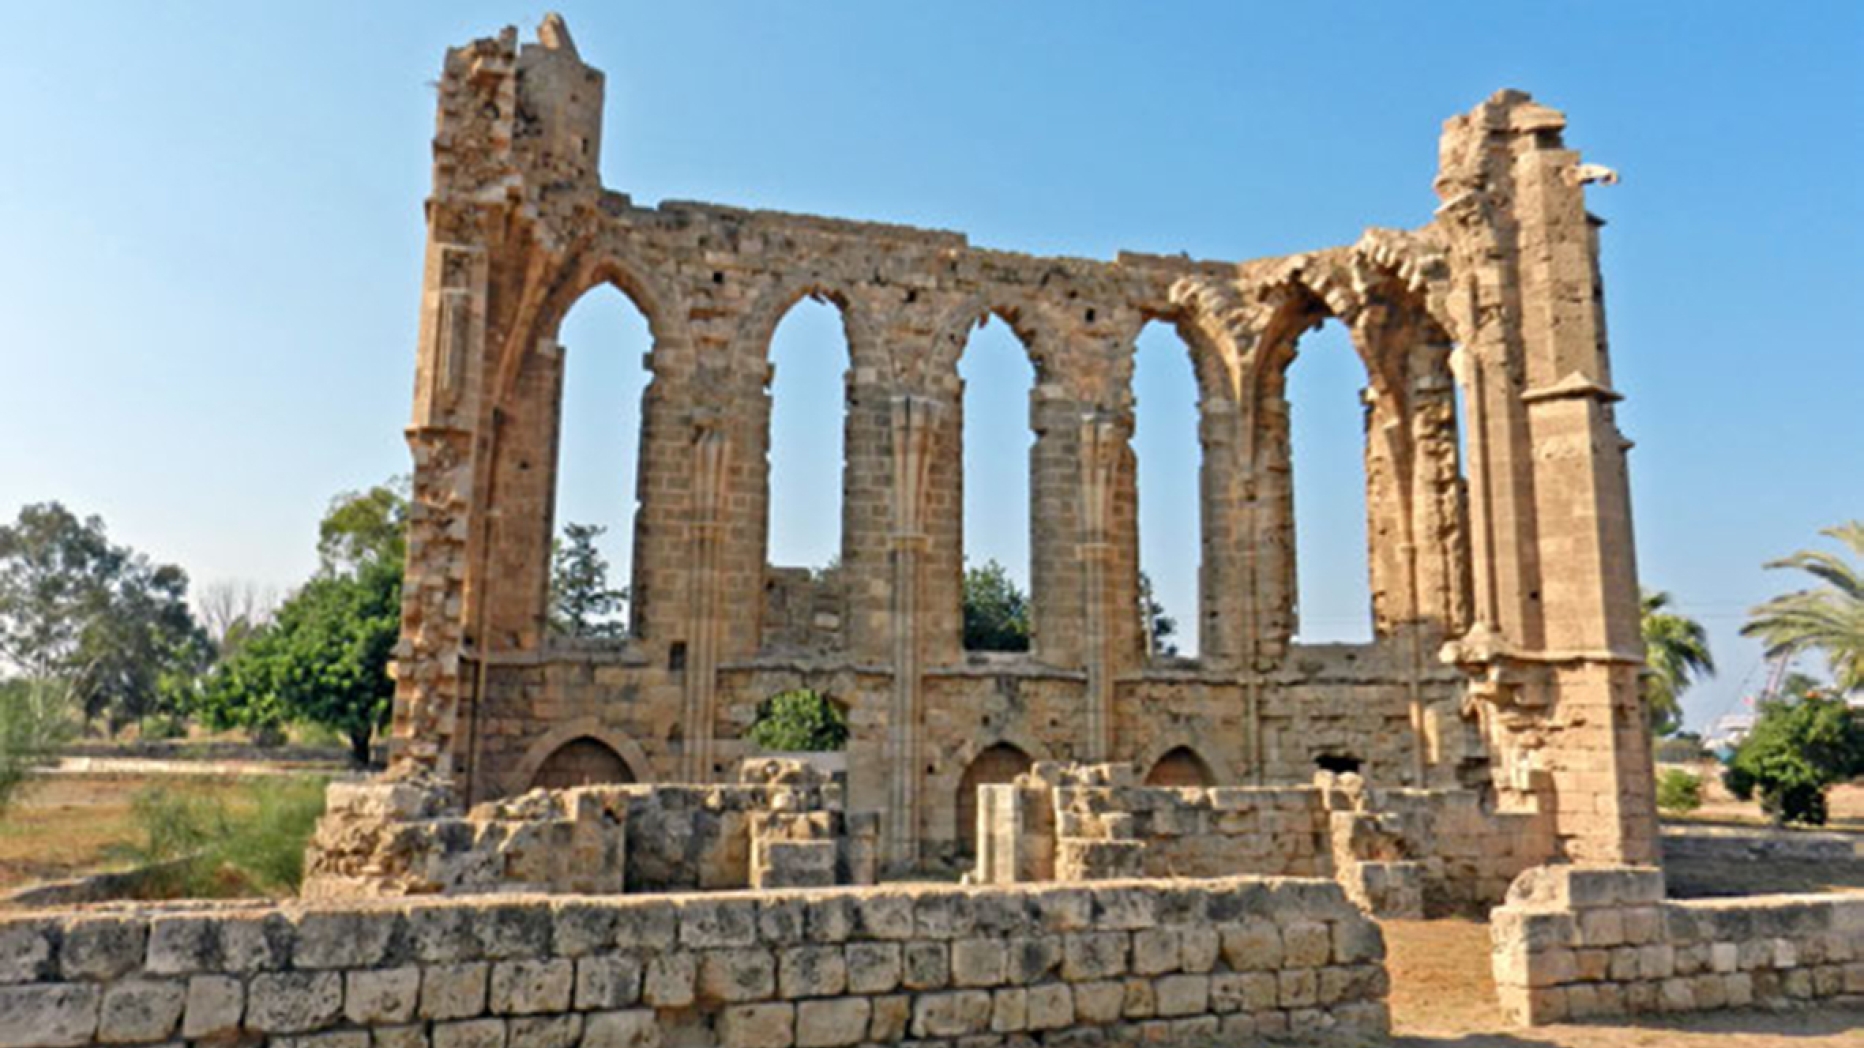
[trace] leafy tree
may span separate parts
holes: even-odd
[[[30,683],[40,705],[73,709],[89,720],[104,716],[112,729],[154,713],[171,712],[179,682],[202,670],[211,657],[211,645],[186,604],[187,576],[178,566],[153,564],[146,556],[110,543],[99,517],[80,519],[56,502],[26,506],[13,525],[0,527],[0,660]]]
[[[831,752],[845,749],[849,734],[845,715],[835,703],[810,688],[786,691],[773,696],[760,705],[758,718],[749,733],[750,740],[764,749],[785,752]]]
[[[321,570],[281,604],[272,621],[255,632],[228,658],[219,664],[205,685],[198,704],[211,723],[219,727],[239,725],[264,735],[292,722],[322,725],[343,734],[357,763],[367,763],[374,734],[386,725],[395,688],[387,670],[398,639],[404,544],[395,527],[406,519],[406,503],[391,484],[338,498],[320,526]]]
[[[1770,657],[1816,650],[1824,655],[1840,695],[1864,689],[1864,572],[1841,556],[1821,551],[1800,551],[1765,565],[1771,569],[1796,568],[1814,577],[1819,586],[1778,596],[1752,610],[1741,633],[1761,639]],[[1844,545],[1852,554],[1864,557],[1864,521],[1854,520],[1820,532]]]
[[[345,492],[335,496],[319,526],[318,554],[325,573],[354,573],[370,562],[392,562],[398,566],[405,561],[405,537],[409,507],[407,478],[392,478],[363,492]]]
[[[1177,643],[1172,639],[1177,633],[1177,621],[1167,614],[1162,604],[1156,599],[1153,585],[1148,575],[1142,571],[1139,576],[1140,610],[1148,654],[1162,656],[1174,656],[1178,654]]]
[[[962,607],[964,648],[971,651],[1019,652],[1030,650],[1029,608],[1027,595],[1018,588],[1003,566],[992,558],[981,567],[966,569],[963,581]]]
[[[70,734],[71,724],[68,712],[57,700],[63,689],[39,687],[40,682],[23,679],[0,681],[0,812],[4,811],[19,788],[35,768],[47,762]]]
[[[586,639],[618,639],[626,635],[626,622],[621,618],[628,598],[627,590],[609,586],[609,565],[594,543],[607,530],[604,526],[569,523],[564,526],[562,537],[553,545],[549,624],[552,633],[559,636]]]
[[[1786,698],[1763,703],[1756,725],[1731,756],[1724,783],[1743,801],[1758,795],[1764,811],[1776,821],[1823,825],[1827,819],[1826,790],[1833,784],[1864,774],[1864,718],[1841,698],[1819,690],[1809,679],[1797,674],[1788,681]]]
[[[1647,668],[1643,675],[1643,691],[1653,730],[1657,735],[1671,735],[1679,729],[1682,723],[1681,694],[1694,682],[1715,672],[1706,629],[1697,621],[1670,610],[1673,597],[1666,591],[1645,591],[1641,598],[1641,624],[1646,653]]]

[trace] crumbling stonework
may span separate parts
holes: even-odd
[[[1546,867],[1526,871],[1510,891],[1507,904],[1492,913],[1493,967],[1502,1008],[1511,1021],[1525,1025],[1641,1014],[1864,1003],[1864,896],[1838,894],[1761,896],[1719,900],[1665,901],[1664,875],[1658,869]]]
[[[511,799],[482,803],[461,814],[446,787],[423,778],[333,785],[308,853],[303,895],[307,899],[497,893],[610,894],[704,889],[813,887],[874,883],[878,856],[878,817],[843,811],[840,787],[803,762],[765,759],[744,762],[739,785],[626,785],[534,790]]]
[[[930,886],[637,897],[507,897],[364,903],[169,907],[17,914],[0,917],[0,1048],[71,1048],[189,1042],[202,1045],[654,1048],[853,1048],[858,1045],[961,1043],[972,1048],[1138,1044],[1191,1048],[1277,1037],[1312,1045],[1364,1043],[1387,1032],[1385,949],[1380,930],[1326,881],[1232,880],[990,888]]]
[[[982,787],[975,880],[988,883],[1151,877],[1211,877],[1231,875],[1332,876],[1359,907],[1382,918],[1478,911],[1499,902],[1516,874],[1553,856],[1556,847],[1544,817],[1481,812],[1471,791],[1372,790],[1356,774],[1319,773],[1310,787],[1160,787],[1136,785],[1133,766],[1039,763],[1009,784]]]
[[[1647,863],[1657,855],[1649,750],[1636,680],[1641,659],[1624,441],[1616,426],[1597,263],[1599,223],[1586,212],[1583,184],[1597,173],[1562,144],[1563,116],[1509,90],[1444,125],[1436,218],[1416,231],[1371,229],[1355,244],[1242,263],[1123,253],[1111,261],[1034,257],[974,247],[960,234],[681,202],[645,207],[599,183],[603,84],[554,17],[522,47],[514,30],[449,51],[441,76],[411,443],[414,471],[393,761],[450,777],[471,802],[601,775],[638,781],[710,783],[753,751],[743,735],[762,700],[783,687],[816,687],[850,711],[849,806],[883,813],[885,864],[904,870],[965,851],[970,789],[1038,760],[1118,761],[1207,771],[1213,785],[1305,785],[1319,760],[1355,761],[1373,783],[1417,789],[1476,789],[1504,812],[1547,817],[1559,857]],[[629,641],[618,648],[568,651],[546,642],[545,611],[565,349],[556,336],[570,306],[596,285],[616,286],[641,308],[653,338],[641,431]],[[1374,639],[1369,645],[1298,645],[1286,373],[1301,334],[1330,316],[1344,322],[1367,372],[1365,436]],[[979,659],[961,648],[962,390],[957,367],[969,330],[991,315],[1009,323],[1031,355],[1032,652]],[[1203,451],[1198,659],[1148,659],[1139,609],[1132,377],[1135,336],[1154,319],[1175,326],[1193,358]],[[818,578],[767,563],[770,337],[788,308],[807,295],[840,308],[848,341],[840,567]]]

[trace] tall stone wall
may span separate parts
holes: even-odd
[[[1327,881],[1228,880],[1027,888],[926,887],[690,896],[460,899],[398,904],[187,906],[18,914],[0,917],[0,1048],[76,1048],[177,1042],[445,1048],[473,1045],[692,1046],[696,1048],[819,1048],[960,1040],[977,1047],[1114,1043],[1198,1046],[1291,1035],[1305,1044],[1359,1044],[1389,1028],[1382,934]]]
[[[824,688],[851,713],[850,804],[883,813],[887,865],[906,870],[965,850],[956,791],[995,747],[1011,747],[1025,759],[1153,761],[1187,746],[1220,786],[1305,783],[1317,758],[1357,761],[1383,784],[1492,791],[1505,810],[1548,814],[1563,853],[1580,860],[1645,861],[1656,851],[1645,723],[1638,708],[1635,562],[1596,264],[1598,238],[1582,186],[1600,174],[1562,144],[1563,117],[1517,92],[1502,92],[1444,127],[1436,219],[1416,231],[1370,230],[1354,244],[1241,263],[1123,253],[1111,261],[1036,257],[976,247],[956,233],[673,201],[645,208],[599,181],[603,75],[584,63],[559,18],[522,46],[514,30],[449,51],[441,75],[413,417],[414,484],[394,726],[394,761],[449,776],[474,800],[520,791],[563,770],[551,758],[566,746],[607,749],[613,773],[642,781],[713,781],[746,755],[748,715],[778,679]],[[576,348],[558,343],[562,318],[588,290],[606,284],[630,297],[649,325],[627,642],[597,651],[567,651],[547,636],[545,610],[562,386]],[[1329,317],[1343,322],[1365,367],[1370,644],[1299,644],[1286,374],[1303,333]],[[963,475],[961,358],[970,330],[990,316],[1010,325],[1030,355],[1032,651],[985,659],[961,647]],[[1132,360],[1139,329],[1156,320],[1177,329],[1196,374],[1201,447],[1200,604],[1178,613],[1200,638],[1195,661],[1149,657],[1139,608]],[[806,295],[834,304],[847,334],[844,462],[819,479],[841,485],[842,545],[836,571],[808,578],[768,560],[770,337],[788,310]]]

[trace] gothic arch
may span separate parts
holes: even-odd
[[[1146,786],[1174,788],[1206,788],[1216,785],[1215,773],[1208,762],[1190,746],[1178,746],[1167,751],[1149,765],[1143,780]]]
[[[806,297],[834,305],[840,316],[851,369],[871,369],[890,378],[895,378],[892,357],[879,335],[872,303],[830,282],[811,277],[803,279],[780,279],[768,285],[746,312],[738,327],[731,359],[747,361],[768,361],[772,343],[777,329],[795,306]]]
[[[1147,775],[1166,757],[1181,751],[1195,758],[1210,774],[1209,785],[1216,785],[1225,779],[1228,772],[1236,766],[1228,755],[1209,750],[1210,739],[1188,731],[1174,730],[1164,734],[1132,758],[1135,769],[1141,776]]]
[[[594,717],[583,717],[559,725],[537,739],[527,748],[523,757],[516,765],[508,781],[517,791],[527,789],[547,760],[565,746],[580,739],[589,739],[606,747],[616,755],[637,781],[653,781],[654,765],[644,750],[627,735],[602,723]]]
[[[969,343],[972,332],[994,316],[1005,323],[1021,343],[1040,384],[1066,375],[1068,370],[1064,362],[1067,326],[1048,304],[1024,296],[975,294],[965,299],[957,307],[947,311],[937,322],[929,361],[932,377],[956,377],[959,362]]]
[[[588,292],[601,284],[611,285],[627,297],[647,321],[653,348],[650,381],[663,375],[689,373],[693,368],[686,304],[672,286],[659,278],[654,267],[625,249],[607,243],[572,260],[546,290],[539,292],[535,302],[521,303],[519,315],[512,328],[514,336],[503,349],[493,403],[504,403],[514,386],[525,355],[533,351],[540,339],[555,335],[571,308]]]

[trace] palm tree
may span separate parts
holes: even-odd
[[[1844,557],[1826,552],[1803,550],[1767,564],[1766,568],[1795,568],[1811,574],[1821,585],[1778,596],[1751,610],[1749,622],[1741,633],[1761,639],[1771,657],[1817,650],[1827,659],[1836,689],[1842,695],[1864,688],[1864,574]],[[1847,547],[1851,553],[1864,558],[1864,521],[1854,520],[1820,532]]]
[[[1681,724],[1680,696],[1695,680],[1714,674],[1715,668],[1705,628],[1697,621],[1668,609],[1674,598],[1666,591],[1644,591],[1641,598],[1641,630],[1646,649],[1647,670],[1644,676],[1644,690],[1653,732],[1664,735],[1672,734]]]

